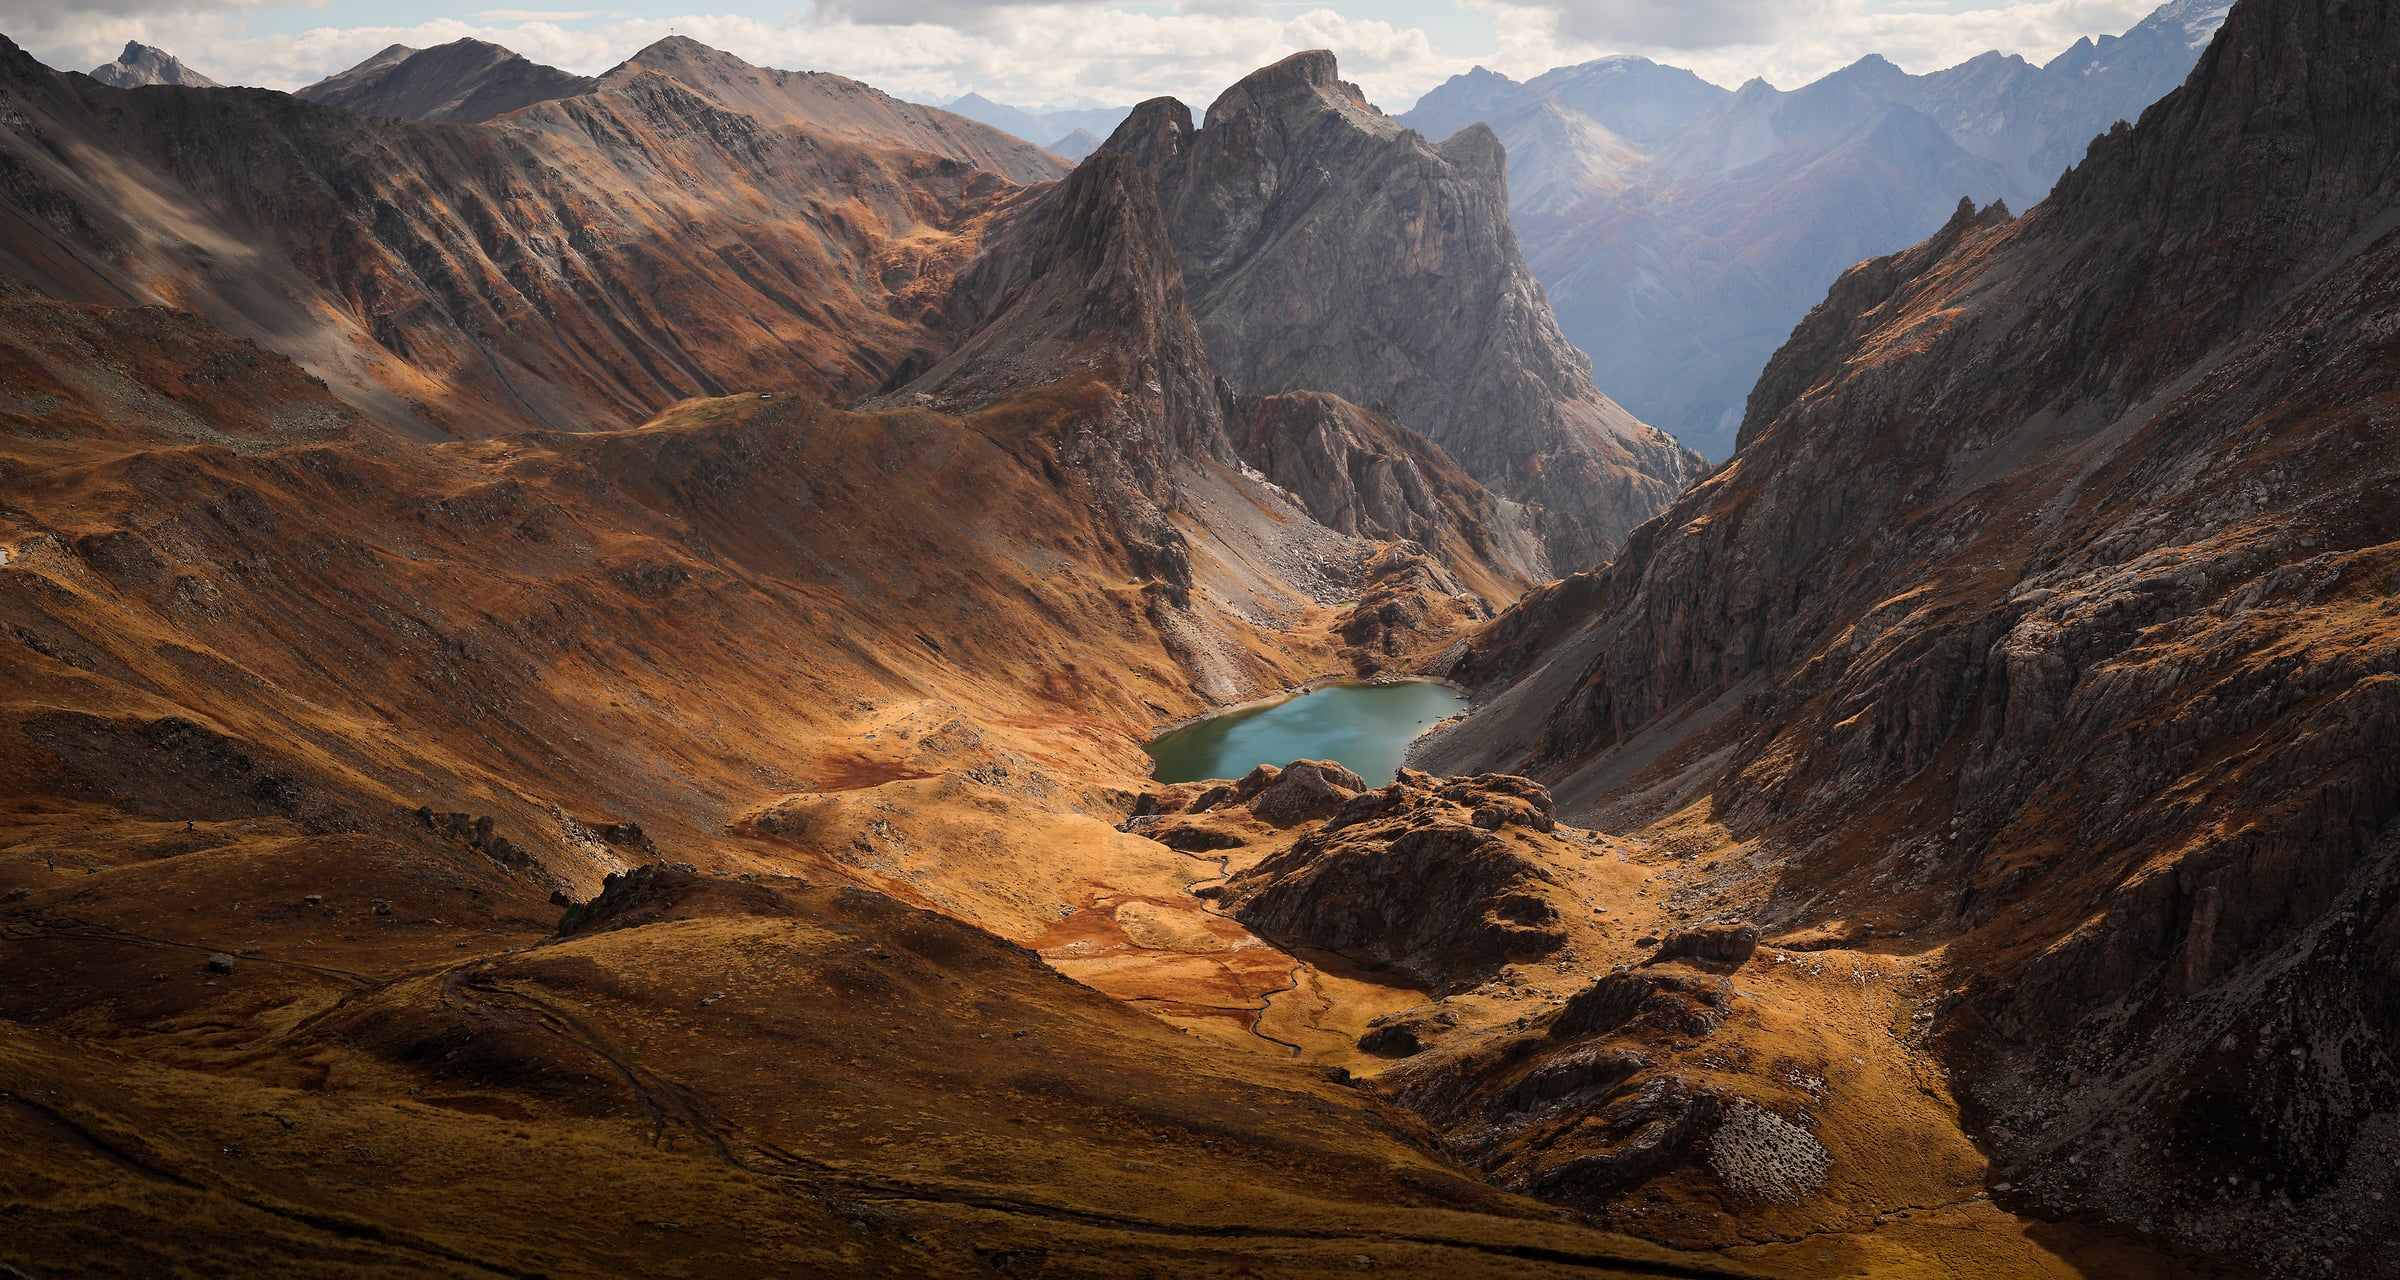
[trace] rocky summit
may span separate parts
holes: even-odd
[[[175,85],[195,87],[217,87],[217,82],[187,66],[166,50],[129,40],[116,60],[91,69],[90,77],[99,83],[119,88],[131,88],[148,85]]]
[[[1196,121],[1176,99],[1035,115],[971,93],[940,110],[838,75],[764,66],[679,35],[571,73],[479,41],[388,50],[297,93],[212,86],[137,45],[111,75],[56,71],[0,39],[0,1271],[0,1276],[616,1276],[2394,1277],[2400,1207],[2400,475],[2400,15],[2358,0],[2177,1],[2133,38],[2071,49],[2078,87],[2006,59],[1921,78],[1870,61],[1791,96],[1614,57],[1522,86],[1482,72],[1393,120],[1316,50],[1242,76]],[[1778,344],[1717,467],[1617,406],[1563,331],[1516,235],[1709,117],[1725,164],[1769,134],[1854,159],[1956,129],[2029,166],[2173,52],[2190,74],[2031,201],[1944,198],[1928,237],[1844,268]],[[1843,200],[1878,190],[1845,161],[1812,172]]]
[[[366,116],[476,123],[537,103],[589,92],[595,81],[539,64],[498,45],[469,38],[425,50],[393,45],[351,69],[299,89],[295,96]]]
[[[1182,103],[1166,98],[1140,104],[1105,145],[1138,159],[1153,174],[1197,322],[1220,371],[1234,391],[1256,397],[1308,390],[1332,393],[1424,434],[1499,495],[1535,508],[1543,544],[1561,572],[1595,565],[1696,472],[1697,460],[1665,434],[1634,419],[1592,385],[1589,360],[1566,342],[1521,257],[1507,214],[1504,152],[1488,130],[1471,130],[1437,146],[1383,115],[1320,52],[1296,55],[1248,77],[1212,102],[1199,129]]]

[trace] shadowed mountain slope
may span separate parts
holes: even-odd
[[[47,72],[10,46],[0,52],[0,90],[32,124],[0,141],[12,174],[0,263],[58,297],[97,303],[171,302],[300,361],[382,422],[429,434],[635,425],[679,399],[762,382],[844,399],[874,391],[903,363],[946,346],[939,315],[947,277],[1008,182],[956,160],[910,151],[875,150],[729,111],[665,73],[623,67],[595,92],[542,103],[478,127],[367,119],[260,90],[124,94]]]
[[[538,102],[588,93],[597,81],[533,62],[501,46],[474,39],[463,39],[423,51],[395,44],[356,66],[296,91],[297,97],[362,115],[441,122],[478,123]]]
[[[1639,535],[1615,567],[1543,591],[1495,624],[1469,663],[1496,696],[1431,754],[1436,763],[1518,766],[1555,783],[1562,813],[1654,832],[1712,860],[1684,874],[1680,896],[1695,912],[1738,911],[1787,936],[1889,931],[1926,939],[1947,977],[1924,1022],[1967,1083],[1975,1117],[2024,1203],[2097,1215],[2255,1258],[2279,1275],[2392,1275],[2394,1102],[2400,1095],[2400,865],[2400,623],[2393,423],[2400,418],[2400,81],[2400,16],[2346,0],[2242,0],[2185,86],[2108,138],[2026,217],[1964,208],[1930,241],[1847,273],[1759,379],[1735,459]]]

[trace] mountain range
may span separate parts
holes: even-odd
[[[1501,136],[1472,122],[1437,140],[1375,109],[1322,50],[1257,68],[1207,105],[1141,102],[1079,164],[963,116],[671,38],[572,85],[487,45],[378,56],[322,93],[101,83],[0,46],[0,948],[0,1275],[1106,1275],[2395,1277],[2400,1123],[2400,517],[2390,500],[2400,357],[2400,15],[2356,0],[2239,0],[2180,86],[2106,135],[2034,206],[1960,200],[1922,242],[1848,266],[1779,343],[1714,469],[1603,395],[1521,251]],[[1398,677],[1467,695],[1387,780],[1311,754],[1183,782],[1152,776],[1158,736],[1292,724],[1326,702],[1268,703],[1330,681],[1362,701]],[[1707,86],[1622,62],[1559,80],[1648,149]],[[1920,111],[1878,116],[1885,140],[1948,138]],[[1729,133],[1686,159],[1707,172],[1765,136]]]
[[[1407,1269],[1499,1275],[1528,1239],[1599,1266],[1672,1252],[1570,1225],[1455,1170],[1406,1123],[1325,1076],[1248,1048],[1291,957],[1187,894],[1189,856],[1115,827],[1142,781],[1153,727],[1315,679],[1411,671],[1544,575],[1557,548],[1604,546],[1648,510],[1548,512],[1499,495],[1552,451],[1593,445],[1538,399],[1486,482],[1406,423],[1323,391],[1228,387],[1195,319],[1152,162],[1104,150],[1076,169],[995,130],[837,78],[766,71],[687,41],[662,41],[574,91],[478,119],[522,65],[474,47],[383,59],[343,83],[376,109],[458,114],[437,122],[365,114],[265,90],[101,87],[2,45],[0,292],[0,791],[7,798],[0,1090],[32,1102],[41,1135],[0,1156],[7,1184],[74,1189],[12,1213],[0,1260],[29,1275],[81,1267],[95,1211],[129,1270],[218,1272],[240,1257],[330,1274],[477,1264],[552,1274],[647,1274],[694,1254],[767,1273],[976,1274],[1032,1256],[1103,1274],[1154,1260],[1163,1237],[1213,1265],[1271,1265],[1291,1241],[1218,1238],[1206,1188],[1240,1187],[1238,1214],[1299,1213],[1317,1251],[1376,1249]],[[1415,155],[1428,196],[1488,210],[1451,248],[1520,282],[1493,163],[1450,169]],[[1348,100],[1278,71],[1230,94],[1346,139]],[[554,1228],[599,1188],[641,1217],[569,1237]],[[1485,287],[1385,257],[1422,297]],[[1408,410],[1457,414],[1478,387],[1425,387]],[[709,1245],[684,1235],[732,1220],[775,1226]],[[1314,163],[1339,174],[1382,154],[1328,148]],[[136,1168],[173,1171],[168,1200],[147,1200]],[[1054,1239],[1057,1208],[1111,1226]],[[124,1162],[75,1156],[76,1133],[99,1136]],[[822,1205],[899,1196],[863,1220]],[[860,1156],[905,1129],[933,1146]],[[754,1112],[761,1078],[797,1109]],[[1353,231],[1399,237],[1371,206]],[[658,1018],[710,1018],[704,1041]],[[307,1169],[344,1160],[374,1184]]]
[[[1092,151],[1123,121],[1130,108],[1091,107],[1034,112],[994,101],[972,91],[943,104],[945,109],[1029,140],[1050,139],[1045,148],[1069,160],[1079,160]]]
[[[1860,260],[1905,246],[1934,231],[1961,197],[2030,209],[2098,134],[2139,113],[2182,80],[2228,8],[2221,0],[2173,0],[2120,37],[2085,39],[2041,66],[1993,52],[1944,70],[1914,77],[1876,55],[1789,92],[1756,80],[1729,92],[1681,70],[1627,57],[1562,68],[1520,83],[1479,68],[1432,90],[1400,121],[1437,140],[1478,121],[1494,129],[1509,152],[1511,205],[1528,261],[1548,292],[1567,336],[1593,357],[1597,381],[1631,409],[1713,459],[1730,454],[1747,394],[1771,354],[1838,275]]]

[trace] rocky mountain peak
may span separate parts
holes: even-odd
[[[625,60],[620,67],[651,69],[679,75],[695,71],[711,71],[721,74],[738,74],[755,70],[754,66],[736,55],[715,48],[690,37],[673,35],[652,42]]]
[[[1139,103],[1102,145],[1104,149],[1131,156],[1145,167],[1155,171],[1175,161],[1196,130],[1189,107],[1173,97],[1159,97]]]
[[[961,347],[907,387],[898,400],[960,410],[1055,386],[1108,385],[1121,399],[1120,410],[1072,425],[1068,448],[1104,491],[1119,485],[1154,501],[1168,497],[1172,464],[1184,459],[1232,459],[1214,374],[1185,300],[1181,274],[1161,217],[1150,171],[1129,155],[1099,150],[992,236],[990,248],[961,281],[962,295],[983,300],[990,313]]]
[[[1507,213],[1505,152],[1488,129],[1474,129],[1439,146],[1376,111],[1339,74],[1332,55],[1318,51],[1286,58],[1225,91],[1196,130],[1184,106],[1166,98],[1137,106],[1109,144],[1152,171],[1195,316],[1218,374],[1245,396],[1321,390],[1389,416],[1430,438],[1502,496],[1542,507],[1544,541],[1558,566],[1592,565],[1680,488],[1692,465],[1685,451],[1608,400],[1590,381],[1589,361],[1566,342],[1519,252]]]
[[[220,87],[218,82],[191,69],[167,51],[135,41],[128,41],[117,59],[94,69],[89,73],[94,80],[119,88],[130,88],[148,85],[176,85],[190,87]]]
[[[1382,113],[1369,104],[1358,85],[1340,79],[1335,54],[1322,49],[1299,52],[1251,73],[1223,92],[1209,108],[1207,117],[1212,124],[1257,115],[1308,124],[1326,107],[1362,122],[1383,120]]]
[[[819,134],[870,147],[918,151],[963,161],[1023,184],[1061,177],[1067,167],[1038,145],[966,116],[896,98],[867,84],[828,72],[802,72],[761,67],[688,37],[670,36],[649,45],[599,78],[601,86],[630,84],[649,74],[670,77],[725,110],[746,114],[767,126],[797,126]]]
[[[1827,79],[1839,78],[1873,81],[1890,81],[1906,78],[1906,72],[1880,53],[1869,53],[1836,72]]]
[[[1508,159],[1507,148],[1489,126],[1477,123],[1459,131],[1437,145],[1436,150],[1443,158],[1469,176],[1505,185]]]
[[[469,37],[422,50],[394,44],[352,68],[298,90],[297,97],[363,115],[455,123],[479,123],[537,103],[589,92],[597,81],[532,61],[503,46]]]

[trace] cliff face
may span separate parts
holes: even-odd
[[[2400,403],[2400,245],[2390,213],[2400,195],[2400,16],[2346,0],[2243,0],[2184,88],[2100,144],[2045,205],[2019,220],[1965,208],[1926,244],[1849,272],[1779,353],[1751,395],[1739,455],[1642,533],[1608,572],[1560,584],[1499,621],[1468,665],[1502,687],[1488,708],[1433,750],[1435,764],[1516,767],[1553,781],[1563,812],[1640,825],[1679,811],[1753,856],[1686,885],[1698,901],[1750,901],[1784,931],[1863,916],[1935,934],[1953,988],[1938,1026],[2018,1195],[2261,1256],[2281,1274],[2392,1274],[2389,1139],[2400,1094],[2400,872],[2392,861],[2400,812],[2400,533],[2392,429]]]
[[[1236,452],[1269,480],[1296,495],[1320,525],[1374,541],[1411,541],[1433,550],[1456,567],[1487,563],[1514,581],[1499,590],[1483,585],[1486,594],[1513,596],[1522,584],[1536,580],[1549,561],[1534,529],[1534,514],[1478,485],[1441,447],[1382,415],[1321,392],[1298,392],[1260,398],[1238,398],[1228,426]]]
[[[997,309],[958,349],[908,387],[910,395],[946,405],[986,404],[1014,392],[1067,381],[1103,378],[1129,400],[1118,415],[1126,429],[1109,433],[1109,443],[1143,492],[1164,496],[1169,465],[1180,459],[1232,460],[1214,374],[1188,309],[1173,249],[1166,239],[1149,175],[1121,153],[1097,155],[1005,221],[959,284],[966,305],[996,305]]]
[[[477,123],[535,103],[589,92],[597,81],[529,60],[501,46],[473,39],[463,39],[422,51],[395,44],[350,69],[295,91],[296,97],[362,115],[440,122]]]
[[[961,277],[958,306],[994,309],[963,344],[887,402],[923,404],[957,412],[1009,403],[1032,431],[1029,446],[1048,449],[1090,483],[1094,500],[1123,538],[1142,572],[1163,582],[1174,600],[1188,604],[1193,572],[1185,537],[1164,514],[1175,502],[1179,466],[1231,460],[1217,385],[1184,302],[1181,278],[1162,228],[1148,175],[1126,158],[1111,152],[1077,168],[1065,181],[1028,199],[1002,222],[985,252]]]
[[[1503,153],[1488,131],[1472,130],[1437,147],[1383,116],[1338,78],[1331,54],[1295,55],[1230,87],[1209,109],[1206,129],[1194,129],[1184,105],[1164,98],[1139,106],[1107,143],[1152,168],[1201,332],[1222,376],[1243,395],[1322,390],[1375,410],[1429,437],[1499,494],[1542,507],[1542,536],[1555,564],[1565,569],[1595,563],[1683,486],[1692,464],[1686,451],[1620,409],[1591,384],[1588,361],[1565,341],[1519,255],[1507,216]]]

